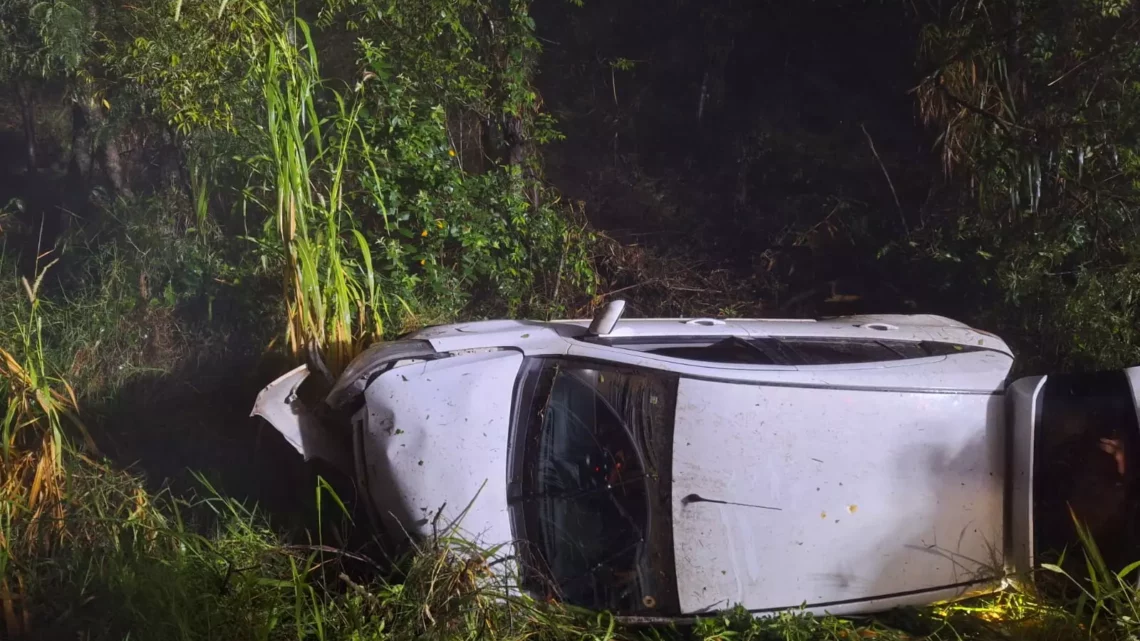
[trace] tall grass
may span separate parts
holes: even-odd
[[[0,419],[0,600],[5,629],[10,637],[28,627],[28,614],[19,607],[25,591],[25,577],[18,569],[22,559],[42,554],[63,542],[63,531],[57,526],[63,517],[62,469],[68,441],[64,433],[65,425],[74,428],[90,445],[90,439],[78,416],[78,403],[73,389],[66,382],[49,374],[44,353],[43,330],[38,293],[44,275],[54,262],[37,271],[34,284],[24,278],[22,282],[27,298],[24,314],[12,311],[19,347],[15,354],[0,347],[0,399],[3,403]]]
[[[392,565],[379,565],[358,552],[330,548],[316,531],[310,540],[284,541],[257,512],[226,498],[202,480],[204,496],[188,497],[148,491],[139,479],[107,465],[69,445],[69,437],[86,439],[71,386],[49,372],[44,353],[39,283],[28,282],[14,335],[1,336],[13,347],[0,353],[0,398],[5,429],[0,464],[0,613],[6,638],[163,639],[355,639],[361,641],[426,641],[452,639],[591,641],[663,639],[828,641],[930,639],[986,641],[1063,641],[1089,637],[1103,641],[1136,638],[1138,602],[1133,579],[1136,566],[1111,574],[1083,529],[1092,583],[1082,583],[1083,598],[1063,607],[1018,594],[914,612],[891,627],[879,622],[787,613],[761,620],[742,610],[706,615],[689,631],[624,627],[610,614],[586,612],[526,596],[495,559],[500,555],[443,532]],[[328,505],[345,505],[324,483],[318,489]]]
[[[359,641],[499,640],[606,641],[637,636],[619,629],[612,617],[581,612],[519,596],[491,573],[486,562],[492,552],[445,536],[425,543],[391,568],[382,568],[360,554],[311,543],[287,542],[278,537],[259,514],[205,486],[202,498],[176,498],[167,493],[150,494],[131,476],[85,458],[71,457],[64,461],[69,479],[61,530],[67,533],[69,545],[25,556],[20,561],[19,595],[5,595],[4,602],[19,625],[5,637],[162,640],[177,639],[353,639]]]
[[[1044,564],[1043,569],[1057,574],[1067,579],[1078,591],[1078,597],[1071,607],[1077,617],[1088,622],[1089,634],[1098,631],[1128,639],[1140,639],[1140,559],[1114,572],[1106,562],[1091,532],[1070,507],[1070,514],[1084,557],[1084,576],[1080,580],[1062,568],[1064,557],[1056,564]]]
[[[295,355],[318,352],[330,370],[338,373],[364,345],[383,334],[383,305],[367,239],[354,226],[345,196],[350,157],[366,145],[358,123],[360,104],[349,107],[342,96],[321,84],[317,55],[307,23],[295,17],[269,39],[262,72],[273,187],[275,198],[276,227],[286,255],[286,307],[288,344]],[[318,114],[322,104],[334,104],[337,112],[326,118]],[[272,15],[262,4],[265,22],[274,23]]]
[[[493,553],[445,536],[429,542],[391,567],[382,567],[359,554],[326,546],[318,530],[315,542],[282,540],[259,513],[223,496],[199,476],[204,496],[189,497],[149,491],[138,478],[99,461],[79,416],[77,396],[67,382],[49,372],[43,339],[44,311],[39,296],[43,270],[35,281],[22,283],[27,299],[14,321],[15,333],[0,335],[0,387],[3,438],[0,455],[0,638],[139,639],[358,639],[362,641],[397,639],[610,639],[615,635],[612,619],[585,615],[520,596],[490,573],[487,562]],[[346,510],[344,503],[323,480],[316,490],[325,503]]]

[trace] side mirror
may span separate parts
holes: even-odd
[[[597,336],[610,334],[613,330],[623,314],[626,304],[624,300],[617,299],[610,302],[600,308],[594,317],[592,322],[588,329],[588,335]]]

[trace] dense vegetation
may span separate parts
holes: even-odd
[[[101,2],[90,0],[0,0],[0,505],[0,612],[5,638],[447,638],[609,638],[681,634],[618,628],[611,618],[513,597],[486,572],[482,552],[444,536],[407,560],[377,563],[365,532],[352,526],[352,487],[295,466],[282,445],[246,417],[256,390],[299,359],[334,374],[365,344],[424,325],[463,317],[584,315],[618,292],[641,314],[810,314],[853,311],[933,311],[954,316],[1009,338],[1030,370],[1119,367],[1139,362],[1140,247],[1133,232],[1140,172],[1140,86],[1131,76],[1140,57],[1140,11],[1130,0],[1005,0],[920,4],[876,0],[592,2],[497,0],[313,0],[284,6],[257,0]],[[1136,594],[1094,564],[1095,580],[1074,604],[1013,594],[982,604],[894,615],[878,623],[787,616],[759,623],[737,612],[707,618],[690,631],[699,638],[1130,638],[1137,633]]]
[[[1132,2],[1007,0],[979,2],[755,2],[655,3],[627,0],[573,10],[542,4],[535,8],[547,13],[547,61],[538,82],[568,137],[546,153],[552,177],[565,191],[588,202],[587,216],[622,240],[674,255],[680,247],[704,261],[704,273],[725,267],[733,276],[703,284],[704,289],[731,290],[723,304],[759,314],[809,314],[857,311],[921,311],[943,313],[1000,334],[1015,344],[1023,367],[1037,371],[1112,367],[1137,362],[1131,219],[1136,115],[1133,80],[1137,17]]]

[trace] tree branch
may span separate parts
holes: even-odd
[[[909,227],[906,220],[905,215],[892,180],[886,167],[876,149],[872,138],[865,126],[865,124],[861,124],[860,126],[868,141],[871,151],[879,165],[885,177],[898,211],[905,235],[909,237]]]

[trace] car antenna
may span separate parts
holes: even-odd
[[[588,329],[588,335],[597,336],[606,335],[611,333],[620,319],[624,311],[626,303],[624,300],[619,299],[611,301],[603,306],[595,315]]]

